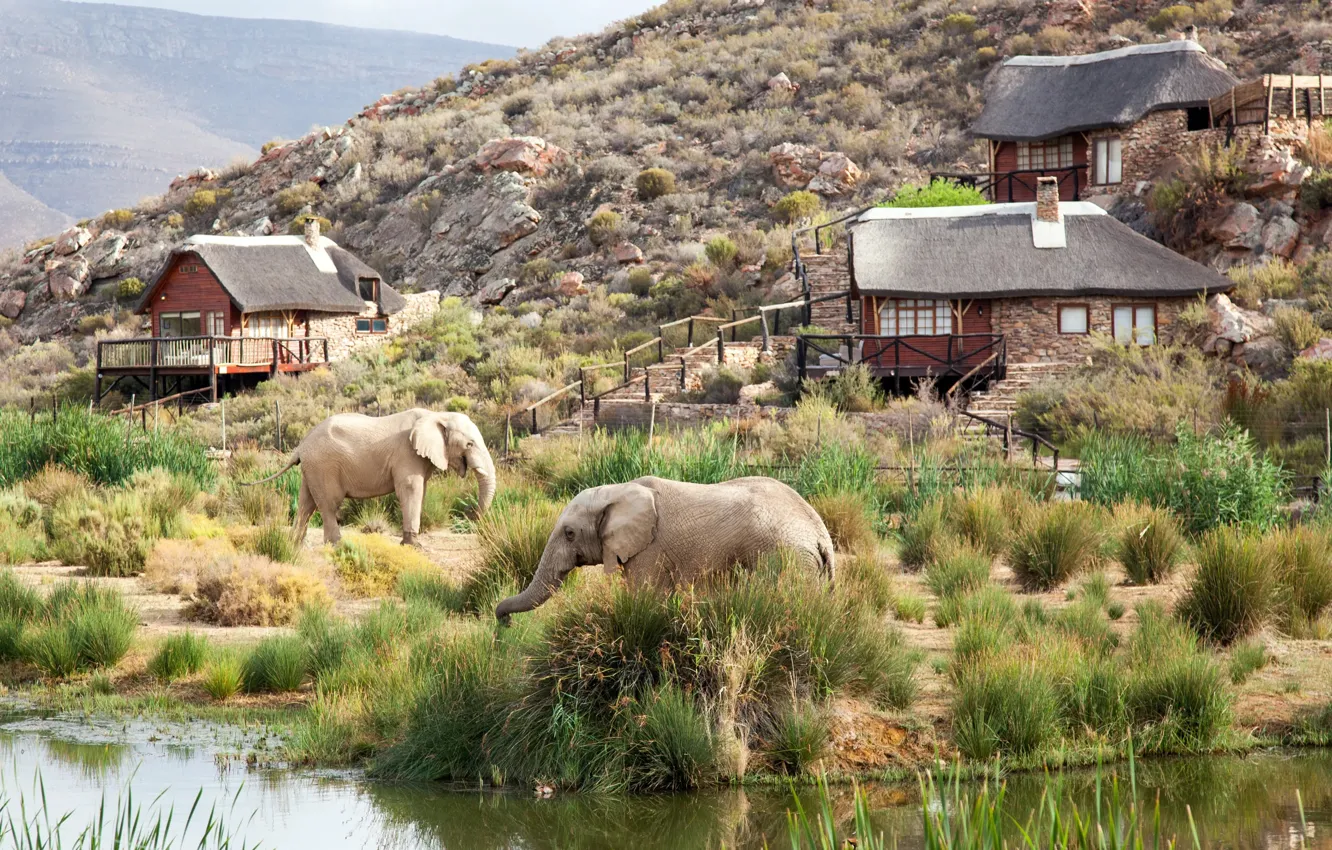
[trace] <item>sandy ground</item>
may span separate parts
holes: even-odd
[[[178,596],[158,593],[152,590],[139,578],[89,578],[96,584],[118,590],[139,613],[143,634],[151,640],[170,633],[188,630],[205,635],[215,644],[248,644],[287,629],[270,627],[223,627],[185,619],[187,601]],[[475,535],[436,531],[418,536],[423,552],[451,578],[463,578],[476,565],[480,550]],[[77,566],[67,566],[54,561],[14,567],[15,572],[22,580],[40,588],[48,588],[65,579],[83,578],[84,568]],[[335,613],[354,618],[377,607],[382,600],[338,597],[335,602]],[[305,549],[313,558],[322,544],[322,532],[314,528],[306,538]]]
[[[952,630],[937,628],[932,621],[934,601],[919,573],[902,572],[891,558],[886,567],[896,572],[896,587],[927,598],[930,608],[924,623],[898,622],[910,646],[920,649],[925,660],[918,669],[920,688],[916,703],[907,715],[887,715],[853,702],[839,703],[834,712],[834,738],[843,763],[872,770],[929,757],[938,741],[946,739],[951,691],[941,663],[951,652]],[[1271,632],[1261,635],[1271,662],[1237,689],[1236,724],[1245,729],[1277,731],[1332,702],[1332,641],[1292,640]],[[202,633],[218,644],[250,644],[281,629],[254,627],[219,627],[185,620],[183,599],[150,591],[138,578],[102,579],[91,580],[120,590],[140,613],[145,634],[150,638],[188,629]],[[450,578],[461,580],[479,564],[480,550],[476,536],[437,530],[419,537],[422,550]],[[1147,587],[1127,585],[1114,565],[1106,572],[1111,582],[1110,601],[1122,603],[1126,614],[1111,626],[1126,637],[1137,625],[1135,604],[1151,598],[1170,607],[1183,591],[1189,571],[1182,570],[1166,584]],[[62,579],[81,576],[82,568],[45,563],[15,567],[18,576],[36,586],[49,586]],[[1024,593],[1008,567],[997,563],[991,577],[1025,599],[1034,597],[1053,610],[1070,604],[1067,588],[1044,593]],[[335,611],[352,618],[377,606],[381,600],[338,598]],[[323,543],[317,528],[306,540],[305,546],[313,556]]]

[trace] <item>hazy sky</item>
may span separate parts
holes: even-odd
[[[355,26],[407,30],[521,47],[537,47],[553,36],[578,34],[598,30],[610,22],[631,17],[657,4],[661,0],[108,0],[123,5],[151,6],[207,15],[296,19]]]

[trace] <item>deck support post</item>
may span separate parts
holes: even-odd
[[[210,396],[211,402],[216,403],[218,400],[218,375],[215,362],[215,347],[209,344],[209,366],[210,388]]]
[[[159,361],[159,340],[155,338],[150,341],[149,375],[150,393],[150,400],[155,402],[158,397],[158,376],[157,369]]]

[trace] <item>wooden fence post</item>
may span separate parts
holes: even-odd
[[[277,449],[279,452],[283,451],[282,430],[282,424],[280,406],[280,401],[275,398],[275,440]]]

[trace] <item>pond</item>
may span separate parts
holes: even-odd
[[[355,773],[265,769],[223,755],[264,744],[222,727],[18,717],[0,726],[0,754],[6,763],[0,782],[12,805],[20,792],[30,809],[39,775],[53,816],[73,813],[65,832],[67,840],[92,819],[105,796],[110,805],[129,787],[146,812],[159,795],[162,810],[175,806],[178,820],[202,790],[201,813],[216,805],[234,834],[248,845],[283,848],[447,848],[453,850],[492,848],[751,848],[787,846],[785,818],[792,796],[783,788],[730,789],[696,794],[620,799],[562,794],[539,800],[529,792],[499,792],[370,782]],[[1138,786],[1143,799],[1159,799],[1166,834],[1180,837],[1182,847],[1192,847],[1186,807],[1191,807],[1204,846],[1240,850],[1296,847],[1302,830],[1309,848],[1332,848],[1332,750],[1273,750],[1249,755],[1150,760],[1137,764]],[[870,798],[876,821],[902,850],[914,850],[922,845],[919,788],[913,785],[871,787]],[[1044,777],[1023,775],[1008,778],[1008,800],[1024,813],[1039,801]],[[1084,809],[1090,807],[1095,783],[1091,772],[1079,771],[1062,776],[1068,798]],[[850,789],[834,788],[836,811],[850,815]],[[814,806],[813,794],[803,793],[806,807]],[[1303,818],[1296,790],[1302,792]]]

